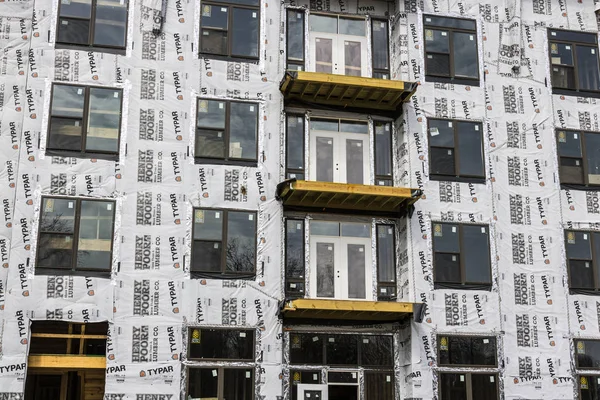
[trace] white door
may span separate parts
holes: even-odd
[[[327,385],[321,384],[298,384],[297,387],[298,393],[297,400],[328,400],[328,390]]]
[[[362,184],[368,184],[370,179],[369,172],[369,134],[310,130],[310,173],[309,180],[317,181]]]
[[[367,58],[366,21],[362,19],[339,18],[335,16],[316,15],[312,14],[309,19],[310,43],[309,71],[314,72],[355,76],[367,76]]]
[[[333,222],[311,221],[310,250],[310,292],[312,298],[333,298],[342,300],[353,299],[372,300],[372,266],[370,228],[368,224],[350,223],[337,224]],[[321,233],[334,233],[335,229],[340,230],[341,225],[341,233],[350,232],[350,236],[344,236],[329,234],[325,235]],[[353,232],[360,232],[360,236]]]

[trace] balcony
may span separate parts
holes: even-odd
[[[287,105],[297,104],[307,106],[312,106],[316,105],[332,107],[345,111],[376,114],[396,118],[402,114],[402,104],[410,99],[417,87],[417,83],[392,80],[302,71],[287,71],[280,85],[280,89]]]
[[[422,191],[418,189],[396,187],[314,181],[307,181],[292,179],[281,182],[277,188],[277,198],[282,201],[285,209],[291,211],[298,210],[353,214],[364,214],[373,216],[396,217],[411,213],[412,205],[422,196]]]

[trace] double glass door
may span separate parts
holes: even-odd
[[[366,55],[367,51],[366,30],[366,21],[362,18],[345,18],[329,15],[311,14],[309,19],[310,41],[310,56],[309,71],[354,76],[366,76]]]
[[[372,280],[371,233],[370,224],[354,223],[343,223],[319,221],[312,221],[310,225],[310,266],[311,270],[310,289],[313,297],[319,298],[352,299],[372,300]]]

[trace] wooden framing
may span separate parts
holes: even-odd
[[[296,299],[285,302],[281,308],[281,312],[285,318],[320,319],[380,321],[397,321],[409,317],[413,312],[414,303],[404,302],[389,302],[367,301],[316,299]]]
[[[70,355],[32,355],[28,357],[28,368],[47,368],[74,369],[78,370],[85,369],[106,369],[106,358],[102,356]]]

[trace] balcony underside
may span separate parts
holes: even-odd
[[[287,104],[318,105],[331,107],[352,112],[368,113],[388,116],[396,118],[402,114],[402,103],[408,101],[417,88],[416,83],[391,80],[321,73],[301,71],[288,71],[281,82],[280,89],[283,94]]]
[[[297,210],[359,214],[365,214],[377,216],[397,217],[405,215],[409,209],[421,196],[421,190],[417,189],[383,186],[338,183],[314,181],[304,181],[292,179],[280,183],[277,188],[277,197],[282,200],[284,207],[288,210]]]
[[[419,312],[421,304],[403,302],[388,302],[366,301],[340,300],[318,299],[297,299],[286,301],[281,308],[280,312],[284,319],[301,320],[312,321],[310,320],[359,321],[384,322],[394,322],[403,320],[410,317],[414,311]]]

